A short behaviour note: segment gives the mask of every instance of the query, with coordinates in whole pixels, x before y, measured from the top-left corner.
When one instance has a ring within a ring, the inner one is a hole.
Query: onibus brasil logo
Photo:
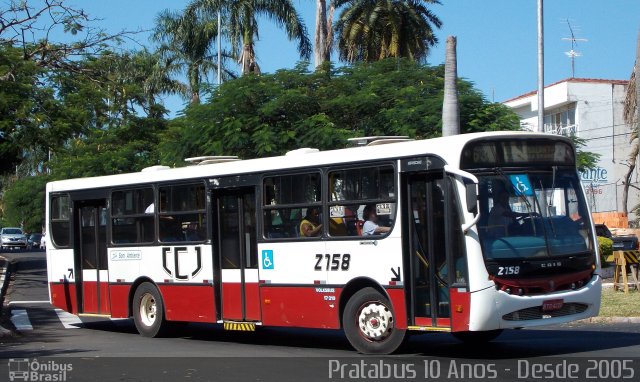
[[[59,382],[67,380],[68,373],[72,371],[73,368],[71,363],[61,363],[53,360],[43,361],[39,361],[36,359],[9,359],[8,363],[9,375],[9,381],[26,381]]]

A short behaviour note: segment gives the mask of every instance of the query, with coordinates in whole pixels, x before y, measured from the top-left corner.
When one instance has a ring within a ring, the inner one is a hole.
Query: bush
[[[599,249],[601,261],[602,266],[605,267],[609,265],[606,260],[613,252],[613,241],[608,238],[599,236],[597,237],[598,241]]]

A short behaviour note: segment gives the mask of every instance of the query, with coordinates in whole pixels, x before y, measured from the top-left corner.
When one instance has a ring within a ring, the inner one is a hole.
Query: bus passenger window
[[[159,187],[159,209],[158,213],[159,223],[159,240],[164,243],[177,242],[198,242],[206,240],[207,236],[206,223],[205,198],[205,187],[201,182],[196,184],[176,185]]]
[[[50,218],[50,229],[53,247],[68,247],[70,243],[69,203],[69,196],[65,194],[66,195],[54,195],[51,197]]]
[[[329,192],[329,234],[333,237],[342,237],[363,236],[365,232],[365,221],[367,228],[374,227],[366,234],[382,236],[391,231],[395,214],[396,197],[395,172],[393,166],[385,164],[380,166],[339,170],[328,172]]]
[[[322,213],[320,204],[321,200],[321,175],[316,172],[292,175],[268,177],[264,179],[263,188],[263,217],[264,237],[268,239],[299,238],[313,238],[323,236],[324,226],[321,219]]]
[[[152,187],[134,189],[113,191],[111,198],[111,224],[112,242],[116,244],[145,243],[152,243],[155,239],[154,216],[146,212],[149,205],[154,203],[154,193]]]

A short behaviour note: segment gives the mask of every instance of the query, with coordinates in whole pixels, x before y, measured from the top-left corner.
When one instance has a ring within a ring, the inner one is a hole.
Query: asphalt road
[[[151,339],[137,335],[132,320],[113,320],[102,318],[76,318],[55,310],[50,304],[36,302],[47,300],[46,279],[46,264],[42,253],[14,253],[10,257],[17,260],[16,273],[6,297],[3,316],[22,326],[16,335],[0,339],[0,381],[12,370],[30,367],[29,371],[49,375],[56,374],[60,380],[169,381],[178,380],[201,381],[319,381],[369,379],[378,380],[480,380],[493,379],[498,381],[527,380],[639,380],[640,369],[640,324],[576,323],[542,329],[514,330],[506,331],[494,342],[475,347],[462,344],[446,333],[432,333],[413,336],[400,354],[387,357],[366,357],[353,351],[341,331],[261,328],[255,332],[228,332],[215,325],[189,324],[170,337]]]

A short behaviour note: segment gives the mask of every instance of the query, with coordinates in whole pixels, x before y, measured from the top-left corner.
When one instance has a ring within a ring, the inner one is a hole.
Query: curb
[[[613,282],[605,282],[607,283],[602,283],[602,288],[604,289],[608,289],[613,288],[614,284]],[[634,282],[628,282],[627,284],[630,289],[635,289],[636,285]],[[618,283],[620,285],[624,285],[619,283]]]
[[[10,274],[8,273],[10,265],[9,261],[4,257],[0,256],[0,308],[4,302],[4,298],[8,284],[9,278],[8,276]]]
[[[640,324],[640,317],[608,317],[596,316],[598,317],[593,317],[581,320],[575,321],[577,323],[603,323],[634,324]]]
[[[5,295],[9,282],[9,270],[10,264],[8,260],[0,255],[0,315],[3,315],[4,301]],[[7,329],[0,325],[0,338],[12,336],[12,331]]]

